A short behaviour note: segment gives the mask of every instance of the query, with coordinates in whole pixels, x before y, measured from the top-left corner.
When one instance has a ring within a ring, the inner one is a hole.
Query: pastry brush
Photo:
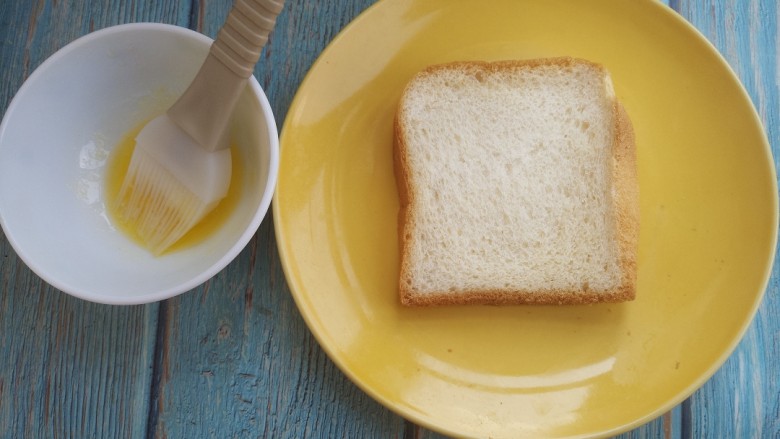
[[[135,138],[136,145],[116,201],[118,214],[135,232],[138,237],[154,255],[161,254],[191,229],[225,197],[229,188],[232,170],[228,127],[233,108],[253,71],[278,15],[282,9],[284,0],[237,0],[211,46],[207,56],[192,82],[181,96],[165,113],[146,124]]]

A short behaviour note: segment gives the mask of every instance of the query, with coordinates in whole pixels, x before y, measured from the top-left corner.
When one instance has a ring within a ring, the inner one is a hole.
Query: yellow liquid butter
[[[143,125],[131,131],[116,145],[109,158],[106,169],[105,191],[106,209],[112,223],[122,232],[139,245],[143,246],[142,241],[135,232],[137,228],[135,224],[130,223],[121,218],[117,210],[117,198],[130,163],[135,146],[135,137],[140,131]],[[238,204],[241,196],[241,184],[243,171],[236,147],[232,147],[231,153],[232,171],[230,185],[226,197],[220,201],[218,205],[195,226],[178,241],[165,251],[164,254],[184,249],[195,245],[201,242],[222,226]]]

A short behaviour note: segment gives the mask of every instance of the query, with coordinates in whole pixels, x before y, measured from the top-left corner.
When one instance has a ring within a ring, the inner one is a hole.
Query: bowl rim
[[[167,299],[188,291],[206,282],[229,264],[245,247],[256,232],[269,210],[278,178],[279,160],[279,135],[275,117],[268,98],[254,75],[250,75],[248,84],[260,109],[268,136],[268,171],[262,196],[249,224],[227,252],[206,269],[196,276],[174,286],[147,293],[136,295],[109,295],[65,282],[52,275],[29,254],[25,250],[9,228],[2,210],[0,208],[0,226],[7,240],[18,256],[36,275],[53,287],[69,295],[91,302],[114,305],[135,305],[155,302]],[[155,32],[175,34],[202,44],[211,44],[213,39],[196,31],[173,24],[140,22],[114,25],[81,36],[63,46],[41,63],[24,81],[11,100],[0,122],[0,147],[13,115],[30,88],[36,83],[41,76],[61,59],[83,46],[110,35],[128,32]],[[0,159],[2,159],[2,148],[0,148]]]

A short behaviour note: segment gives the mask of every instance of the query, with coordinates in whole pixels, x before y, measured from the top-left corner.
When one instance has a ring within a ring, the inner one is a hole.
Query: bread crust
[[[637,278],[637,252],[640,221],[638,180],[635,135],[629,115],[622,104],[614,97],[614,110],[616,121],[613,148],[613,176],[616,210],[616,227],[620,256],[620,263],[622,274],[621,286],[615,294],[619,298],[626,301],[635,299]]]
[[[546,305],[569,305],[624,302],[635,299],[637,278],[637,248],[639,229],[639,192],[636,165],[636,150],[634,130],[629,115],[612,91],[610,86],[607,91],[612,103],[614,124],[612,150],[612,196],[615,204],[614,217],[621,272],[621,283],[617,288],[605,291],[579,290],[549,290],[539,291],[517,290],[479,290],[449,291],[419,293],[411,287],[408,250],[415,223],[413,182],[410,178],[406,149],[403,120],[403,105],[399,105],[394,121],[393,164],[400,204],[398,219],[398,231],[400,255],[400,267],[398,291],[401,304],[409,306],[480,305],[514,305],[523,304]],[[522,67],[532,67],[548,65],[565,67],[575,64],[585,64],[598,68],[608,77],[606,70],[599,64],[586,60],[566,57],[526,60],[514,60],[490,62],[474,61],[464,61],[430,66],[417,74],[422,77],[442,69],[480,69],[492,71]]]

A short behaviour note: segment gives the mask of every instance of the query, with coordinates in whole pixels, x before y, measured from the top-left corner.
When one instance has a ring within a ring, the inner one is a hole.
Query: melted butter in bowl
[[[129,166],[135,146],[135,138],[145,124],[141,124],[126,134],[115,146],[108,159],[105,170],[104,193],[107,216],[111,224],[128,237],[139,246],[145,246],[135,231],[136,227],[132,224],[125,221],[118,213],[116,200]],[[238,205],[242,195],[243,181],[243,161],[240,156],[241,152],[237,147],[231,144],[231,156],[232,170],[230,186],[226,197],[220,201],[216,207],[194,227],[178,241],[163,253],[163,255],[189,248],[205,240],[226,223],[228,218]]]

